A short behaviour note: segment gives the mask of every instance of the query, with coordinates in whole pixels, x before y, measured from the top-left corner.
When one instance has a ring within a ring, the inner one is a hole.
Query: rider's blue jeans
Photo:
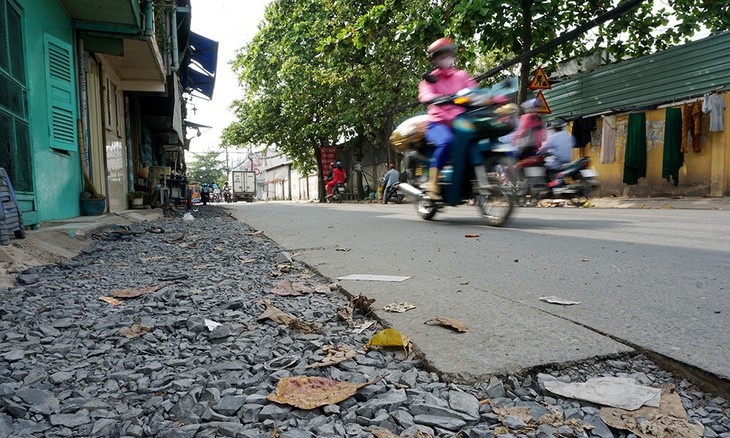
[[[451,128],[445,124],[434,122],[430,122],[428,125],[425,136],[427,141],[435,146],[435,151],[431,159],[431,167],[435,167],[441,170],[445,165],[449,156],[451,146],[453,142],[454,135]]]

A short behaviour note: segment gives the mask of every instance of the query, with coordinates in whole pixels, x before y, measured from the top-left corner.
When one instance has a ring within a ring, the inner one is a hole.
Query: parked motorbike
[[[511,145],[499,142],[498,138],[514,130],[516,126],[516,105],[507,103],[517,93],[517,80],[508,79],[489,89],[476,88],[463,90],[455,94],[429,103],[459,105],[467,110],[454,121],[455,139],[451,149],[450,165],[439,174],[439,183],[442,200],[436,201],[425,194],[421,187],[427,182],[431,157],[436,149],[425,140],[425,131],[429,120],[429,116],[417,116],[406,120],[395,129],[390,138],[391,144],[405,155],[407,182],[398,184],[398,192],[415,197],[417,213],[425,220],[430,220],[445,207],[463,204],[475,199],[480,212],[490,226],[501,226],[507,222],[516,200],[517,173],[514,160],[511,155],[513,149]]]
[[[393,202],[399,204],[404,200],[405,196],[404,194],[398,191],[398,187],[400,183],[396,183],[387,188],[386,189],[386,193],[383,194],[383,203],[386,204],[389,202]]]
[[[326,201],[329,203],[341,203],[344,198],[346,191],[345,183],[341,182],[337,182],[334,187],[333,185],[332,191],[333,195],[330,197],[326,197]]]
[[[223,198],[226,203],[230,203],[233,202],[232,195],[230,188],[226,188],[228,187],[224,188],[222,194],[223,194]]]
[[[589,195],[596,190],[599,185],[597,178],[598,173],[592,168],[589,157],[583,157],[566,164],[555,170],[550,170],[545,167],[545,155],[533,155],[516,162],[520,178],[518,185],[517,203],[521,206],[531,206],[544,199],[566,199],[577,205],[581,205],[586,202]]]
[[[203,205],[207,205],[211,198],[210,199],[211,191],[210,193],[210,188],[207,184],[203,184],[201,188],[201,201]]]

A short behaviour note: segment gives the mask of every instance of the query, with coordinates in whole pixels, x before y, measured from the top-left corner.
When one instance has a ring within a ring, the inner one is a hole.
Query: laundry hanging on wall
[[[608,116],[603,116],[602,127],[600,162],[606,164],[614,163],[616,159],[615,134],[616,122],[616,115],[610,115]]]
[[[597,129],[596,117],[587,117],[585,118],[581,117],[573,121],[571,133],[575,137],[576,141],[575,147],[583,148],[584,147],[591,142],[591,132]]]
[[[692,142],[692,148],[693,152],[697,153],[701,152],[700,137],[701,139],[701,126],[702,104],[699,100],[682,107],[682,129],[681,152],[686,154],[688,151],[688,134],[691,134]]]
[[[709,113],[710,117],[710,123],[709,132],[720,132],[724,131],[724,113],[726,106],[724,96],[719,94],[713,94],[704,96],[702,107],[702,111],[705,113]]]
[[[668,181],[673,181],[675,187],[678,185],[679,170],[683,165],[684,159],[684,155],[681,151],[682,135],[682,111],[678,108],[667,108],[666,113],[664,135],[663,165],[662,170],[662,177]]]
[[[646,117],[645,113],[634,113],[629,115],[626,149],[624,165],[624,172],[623,181],[625,184],[632,185],[638,184],[638,179],[646,176],[647,154],[646,127]]]

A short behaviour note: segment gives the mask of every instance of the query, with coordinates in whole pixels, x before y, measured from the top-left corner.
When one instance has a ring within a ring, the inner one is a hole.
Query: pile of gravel
[[[349,300],[338,292],[281,297],[270,292],[283,279],[315,285],[329,282],[288,257],[273,241],[236,221],[220,208],[209,206],[193,211],[193,221],[183,220],[184,211],[169,211],[165,220],[135,224],[129,231],[122,228],[102,230],[97,241],[76,258],[58,265],[32,268],[17,277],[21,285],[0,294],[0,438],[11,436],[318,437],[329,436],[368,437],[383,429],[402,436],[517,437],[634,437],[628,433],[609,429],[600,419],[599,406],[553,396],[544,390],[545,378],[577,383],[598,376],[630,376],[651,387],[674,384],[691,419],[705,425],[705,437],[730,437],[730,415],[727,402],[667,373],[643,356],[582,363],[573,367],[541,370],[542,374],[498,376],[474,386],[442,382],[437,374],[425,370],[421,361],[400,351],[369,350],[335,366],[305,369],[307,365],[324,359],[323,345],[345,345],[360,350],[381,327],[375,325],[358,334],[337,313]],[[267,401],[280,378],[300,375],[325,377],[359,384],[385,376],[343,402],[307,411]],[[264,308],[258,301],[265,298],[297,318],[318,324],[321,333],[303,333],[268,320],[256,321]],[[121,289],[153,287],[164,287],[115,306],[98,298]],[[513,415],[499,415],[503,408],[526,406],[532,421]],[[536,421],[550,412],[558,412],[559,422],[539,425]],[[149,331],[133,338],[122,335],[135,325]],[[372,320],[356,313],[354,321],[362,326]],[[205,319],[221,324],[210,331]]]

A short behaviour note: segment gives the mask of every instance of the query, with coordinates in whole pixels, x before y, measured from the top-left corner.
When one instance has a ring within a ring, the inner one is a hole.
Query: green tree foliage
[[[421,75],[429,70],[424,49],[436,38],[447,35],[459,45],[459,65],[475,75],[491,67],[542,45],[617,6],[618,0],[274,0],[269,5],[258,33],[250,43],[241,49],[233,65],[246,96],[232,105],[238,120],[224,131],[223,143],[230,146],[275,145],[308,172],[315,163],[316,147],[346,142],[360,156],[365,146],[386,147],[393,122],[393,111],[415,100]],[[617,60],[643,55],[685,42],[704,25],[712,31],[726,30],[729,25],[728,2],[716,0],[667,0],[657,3],[647,0],[638,7],[549,52],[539,54],[521,65],[522,95],[536,65],[543,65],[547,72],[555,69],[559,61],[602,50],[608,59]]]
[[[218,152],[210,152],[197,155],[194,161],[188,162],[186,175],[189,181],[195,181],[201,183],[215,183],[222,186],[226,179],[227,175],[224,162],[220,160]]]

